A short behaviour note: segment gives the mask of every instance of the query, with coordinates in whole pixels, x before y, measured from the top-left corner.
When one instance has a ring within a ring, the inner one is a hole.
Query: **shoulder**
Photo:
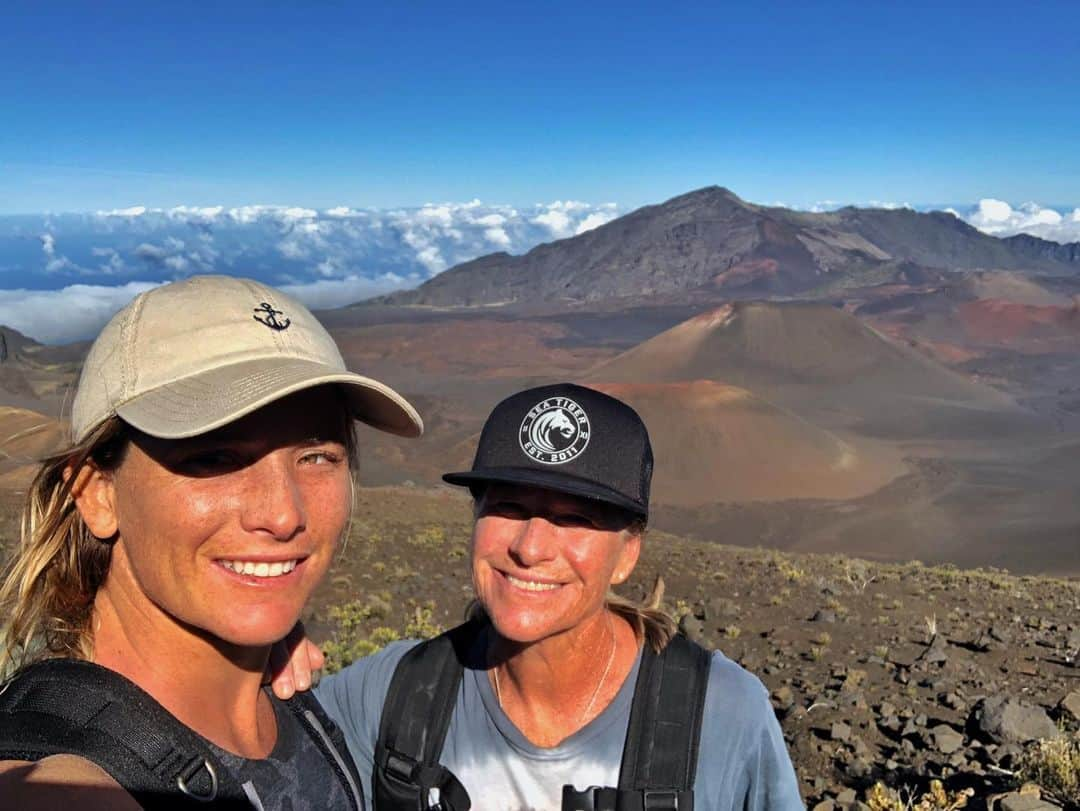
[[[47,757],[35,762],[19,761],[0,761],[0,794],[15,807],[28,811],[40,809],[54,809],[68,803],[84,811],[139,811],[140,807],[131,795],[122,789],[119,784],[100,767],[88,760],[74,755],[61,754]]]
[[[769,699],[767,688],[758,678],[719,652],[712,655],[702,730],[701,761],[711,765],[703,774],[700,768],[698,774],[705,796],[728,797],[733,807],[762,811],[805,809],[799,794],[798,783],[782,733]],[[718,807],[729,807],[725,802]]]
[[[407,652],[419,644],[423,640],[399,640],[372,654],[356,660],[338,672],[322,678],[315,689],[316,694],[322,701],[326,695],[340,696],[358,689],[368,691],[381,689],[384,695],[398,665]]]
[[[705,727],[713,724],[747,732],[760,731],[763,726],[774,721],[775,717],[768,696],[768,691],[759,678],[743,668],[719,651],[714,651],[711,656],[705,713]]]
[[[361,738],[366,734],[360,730],[370,724],[377,724],[395,670],[404,655],[422,640],[402,640],[394,642],[377,652],[357,660],[338,672],[322,678],[313,692],[329,716],[350,735]]]

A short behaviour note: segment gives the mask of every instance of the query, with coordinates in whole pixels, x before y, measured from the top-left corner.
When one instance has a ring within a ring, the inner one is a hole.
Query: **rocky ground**
[[[665,602],[688,635],[722,651],[759,676],[769,689],[810,808],[856,808],[877,781],[921,795],[939,777],[947,792],[973,789],[967,808],[1037,809],[1041,801],[1031,794],[1009,794],[1021,784],[1016,774],[1025,743],[1057,736],[1080,721],[1080,581],[910,563],[880,564],[840,556],[798,555],[720,545],[654,532],[648,536],[644,557],[626,592],[643,597],[658,575],[665,579]],[[335,664],[402,636],[431,633],[457,622],[471,593],[466,562],[470,520],[468,501],[450,491],[383,488],[361,491],[349,542],[308,617],[314,635],[326,642]]]
[[[1031,740],[1059,736],[1080,722],[1080,581],[910,563],[881,564],[841,556],[788,554],[766,549],[732,547],[650,531],[642,561],[624,593],[642,598],[660,575],[665,582],[665,601],[687,635],[722,651],[759,676],[767,686],[791,752],[809,809],[945,809],[949,804],[883,804],[871,791],[877,781],[917,796],[929,791],[932,779],[941,778],[946,793],[973,790],[966,807],[1027,811],[1049,807],[1034,794],[1018,794],[1020,756]],[[349,540],[306,615],[309,631],[325,646],[334,667],[398,638],[433,634],[458,622],[472,593],[466,560],[471,518],[469,501],[454,489],[360,488]],[[1,530],[9,542],[16,531],[10,510],[3,510]]]

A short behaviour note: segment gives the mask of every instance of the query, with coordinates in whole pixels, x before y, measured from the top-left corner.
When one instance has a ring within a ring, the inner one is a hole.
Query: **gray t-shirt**
[[[454,773],[469,793],[474,811],[559,811],[564,783],[582,789],[595,785],[616,787],[640,657],[613,701],[598,717],[556,747],[544,748],[531,744],[501,710],[485,670],[466,668],[440,762]],[[717,651],[712,658],[705,705],[694,798],[696,811],[790,811],[804,809],[793,768],[764,687],[758,679]],[[402,641],[358,661],[341,672],[323,679],[315,692],[326,711],[343,730],[364,783],[365,796],[370,798],[373,757],[382,708],[398,660],[418,641]]]
[[[277,740],[271,753],[264,759],[247,759],[229,752],[209,742],[216,755],[242,786],[255,811],[323,811],[327,809],[349,809],[351,803],[331,764],[299,721],[283,702],[271,697],[277,725]]]

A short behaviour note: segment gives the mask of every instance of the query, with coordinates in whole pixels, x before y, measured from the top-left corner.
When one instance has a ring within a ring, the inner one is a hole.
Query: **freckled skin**
[[[172,622],[236,646],[265,646],[283,637],[293,627],[310,595],[330,564],[350,509],[350,475],[344,441],[346,428],[341,405],[333,391],[322,387],[291,396],[209,435],[188,440],[136,439],[109,483],[117,535],[111,567],[102,591],[128,620],[153,632],[165,631]],[[221,566],[220,560],[303,558],[292,574],[258,583],[245,582]]]
[[[475,591],[501,638],[524,645],[583,628],[602,613],[609,585],[624,581],[635,565],[640,549],[640,538],[630,535],[612,519],[612,510],[591,500],[534,488],[497,484],[487,487],[480,501],[472,541],[472,574]],[[557,585],[553,590],[527,591],[515,585],[507,576]]]

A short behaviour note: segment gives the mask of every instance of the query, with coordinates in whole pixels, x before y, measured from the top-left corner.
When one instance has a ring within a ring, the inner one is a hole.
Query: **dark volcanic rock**
[[[1063,244],[1042,239],[1025,233],[1002,239],[1016,254],[1041,259],[1049,259],[1055,261],[1080,264],[1080,242]]]
[[[1074,690],[1068,694],[1059,702],[1058,707],[1059,711],[1069,717],[1076,722],[1080,722],[1080,690]]]
[[[1021,744],[1038,739],[1059,737],[1060,733],[1056,726],[1043,709],[1020,700],[998,695],[982,700],[975,706],[969,719],[973,729],[996,743]]]

